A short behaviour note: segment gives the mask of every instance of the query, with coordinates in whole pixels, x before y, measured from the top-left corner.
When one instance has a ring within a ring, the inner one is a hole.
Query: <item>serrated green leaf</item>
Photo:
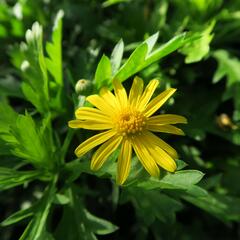
[[[1,133],[8,133],[9,131],[9,127],[10,125],[15,123],[17,117],[17,113],[11,108],[12,107],[5,102],[1,101],[0,102],[0,134],[1,136]]]
[[[22,184],[27,183],[41,176],[43,174],[37,171],[17,171],[13,169],[0,167],[0,190],[5,190]]]
[[[16,156],[21,158],[37,167],[46,168],[52,168],[54,164],[53,149],[54,145],[48,143],[50,137],[46,137],[43,133],[40,132],[40,128],[35,123],[30,115],[26,114],[27,115],[19,115],[16,119],[16,123],[11,125],[10,132],[14,138],[9,144],[12,154]]]
[[[228,52],[225,50],[218,50],[214,52],[213,55],[216,59],[218,62],[218,67],[214,75],[213,79],[213,83],[216,83],[225,77],[227,77],[228,82],[227,83],[228,87],[229,86],[235,82],[238,81],[240,81],[240,63],[239,59],[230,56]]]
[[[215,23],[215,21],[212,21],[211,23],[200,32],[196,32],[193,34],[198,35],[200,35],[200,38],[196,39],[197,40],[191,42],[182,48],[181,52],[186,55],[185,62],[188,63],[192,63],[197,62],[203,59],[208,53],[210,49],[210,47],[209,46],[212,40],[214,35],[212,34],[211,33],[214,27]]]

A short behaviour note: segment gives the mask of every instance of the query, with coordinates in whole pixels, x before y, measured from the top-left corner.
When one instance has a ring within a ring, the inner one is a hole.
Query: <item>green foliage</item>
[[[190,63],[197,62],[201,60],[208,54],[210,49],[209,45],[212,40],[213,36],[211,33],[215,24],[215,22],[213,21],[209,24],[210,25],[206,27],[200,32],[193,33],[197,36],[199,35],[200,36],[199,38],[183,47],[182,51],[181,52],[186,55],[185,61],[186,63]]]
[[[10,188],[27,183],[39,177],[41,177],[41,173],[37,171],[17,171],[13,169],[8,168],[0,167],[0,190],[5,190]]]
[[[74,186],[74,188],[68,190],[67,194],[70,200],[69,204],[64,207],[63,217],[57,228],[56,235],[56,239],[60,239],[59,240],[68,238],[70,240],[84,239],[85,240],[93,240],[97,239],[95,234],[101,235],[105,235],[114,232],[117,228],[116,226],[109,222],[105,220],[95,216],[88,211],[84,206],[82,200],[78,195]]]
[[[0,71],[0,185],[1,235],[1,240],[19,239],[24,240],[57,240],[136,239],[140,240],[153,239],[183,240],[188,239],[224,239],[235,240],[238,236],[236,227],[240,220],[239,178],[240,164],[239,152],[240,138],[240,55],[239,47],[240,29],[240,1],[206,0],[179,0],[145,1],[117,0],[49,1],[19,0],[17,1],[0,1]],[[92,136],[91,132],[83,130],[75,131],[68,128],[67,123],[73,117],[75,108],[88,105],[85,100],[88,95],[97,93],[104,85],[111,89],[113,79],[119,79],[128,90],[135,75],[142,77],[146,85],[150,79],[157,78],[161,80],[161,87],[156,92],[171,86],[179,90],[160,113],[168,112],[183,115],[187,118],[189,123],[183,128],[186,136],[178,138],[159,135],[177,150],[182,160],[177,160],[177,171],[169,174],[162,169],[159,178],[149,177],[137,158],[133,155],[129,177],[122,187],[115,185],[117,163],[119,149],[114,152],[100,170],[95,172],[90,169],[90,163],[94,150],[85,155],[80,159],[75,159],[74,150],[79,143]],[[77,83],[79,79],[88,81],[87,89],[78,89]]]

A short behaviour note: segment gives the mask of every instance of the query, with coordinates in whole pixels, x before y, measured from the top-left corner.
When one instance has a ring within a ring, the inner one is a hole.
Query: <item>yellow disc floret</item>
[[[126,110],[124,111],[123,111],[117,116],[116,121],[116,128],[119,134],[123,136],[129,136],[133,137],[135,134],[138,135],[143,131],[146,125],[146,119],[144,115],[140,112],[131,110],[132,111]]]

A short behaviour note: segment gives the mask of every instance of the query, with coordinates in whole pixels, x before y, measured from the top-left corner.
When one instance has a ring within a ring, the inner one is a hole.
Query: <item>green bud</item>
[[[86,96],[90,94],[92,89],[92,82],[89,80],[83,79],[79,79],[81,80],[78,80],[75,86],[75,90],[78,95],[81,95]]]

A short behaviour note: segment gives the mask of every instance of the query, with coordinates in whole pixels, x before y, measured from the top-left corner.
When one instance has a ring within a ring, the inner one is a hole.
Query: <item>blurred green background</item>
[[[221,0],[110,0],[106,1],[88,0],[42,0],[22,0],[14,1],[0,0],[0,101],[6,101],[17,111],[21,113],[26,109],[31,112],[34,107],[24,99],[20,86],[21,75],[16,67],[17,55],[14,50],[25,37],[25,33],[36,20],[44,27],[44,41],[49,40],[55,16],[60,9],[64,10],[62,39],[63,72],[66,96],[69,108],[61,118],[55,120],[54,127],[65,134],[67,121],[71,119],[74,107],[70,105],[75,83],[82,78],[92,80],[98,63],[103,53],[110,56],[114,47],[121,38],[125,42],[124,59],[143,41],[153,34],[159,31],[158,46],[180,33],[188,32],[195,40],[143,70],[138,75],[147,81],[153,78],[159,78],[163,87],[172,86],[178,89],[176,98],[169,103],[169,112],[187,116],[189,124],[184,127],[185,137],[169,137],[168,141],[177,149],[183,161],[187,163],[189,168],[201,170],[206,175],[198,185],[208,191],[209,195],[201,198],[190,196],[183,197],[180,204],[177,192],[166,190],[164,196],[154,190],[126,189],[124,194],[120,196],[119,205],[114,205],[113,190],[109,181],[91,176],[84,176],[84,180],[78,180],[84,187],[77,189],[83,193],[86,206],[98,216],[107,219],[119,227],[117,231],[108,235],[98,237],[98,239],[154,239],[158,240],[177,239],[181,240],[200,239],[210,240],[214,239],[231,240],[240,239],[240,106],[240,1],[236,0],[225,1]],[[20,208],[38,199],[42,192],[43,187],[42,183],[32,182],[29,186],[0,191],[0,211],[1,221]],[[0,240],[17,240],[27,224],[23,224],[0,228]],[[16,166],[17,159],[3,154],[4,150],[2,147],[0,165],[6,167]],[[52,217],[51,228],[55,230],[62,213],[60,209],[56,209]],[[78,142],[76,138],[70,148],[67,156],[68,160],[74,159],[73,152]],[[65,240],[77,238],[71,238],[66,235]],[[126,86],[131,85],[126,80]]]

